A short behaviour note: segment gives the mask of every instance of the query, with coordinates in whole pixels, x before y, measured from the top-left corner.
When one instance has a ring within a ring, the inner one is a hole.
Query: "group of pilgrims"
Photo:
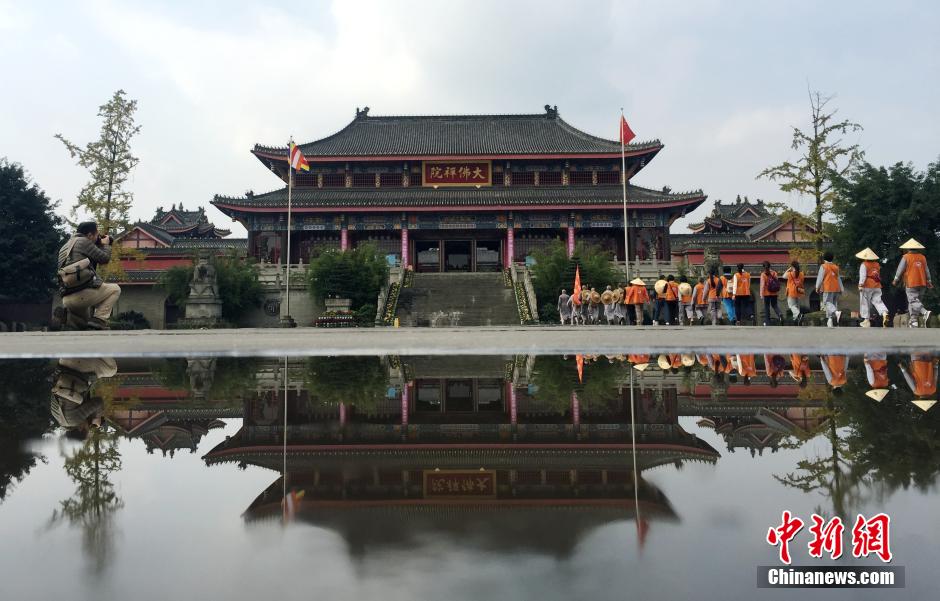
[[[650,291],[645,281],[637,276],[626,285],[608,286],[602,293],[590,286],[577,284],[571,296],[563,289],[556,302],[561,324],[601,324],[603,319],[609,325],[644,325],[646,306],[651,306],[651,324],[656,325],[689,325],[724,322],[735,325],[757,322],[757,308],[752,292],[752,276],[742,263],[734,271],[727,265],[719,276],[717,267],[693,282],[686,276],[660,275]],[[791,324],[802,325],[805,313],[801,305],[807,293],[806,275],[798,261],[793,261],[781,275],[773,269],[769,261],[764,261],[759,276],[758,294],[763,306],[763,324],[784,323],[785,317],[777,303],[781,288],[785,289],[787,308],[792,316]],[[891,284],[903,283],[908,307],[908,327],[926,327],[931,311],[925,309],[922,300],[926,289],[934,287],[922,244],[912,238],[899,247],[905,251]],[[871,317],[880,316],[882,327],[888,327],[890,313],[882,298],[881,261],[869,247],[854,255],[860,260],[858,278],[860,327],[871,327]],[[814,286],[829,327],[839,326],[843,313],[840,299],[845,289],[840,270],[830,250],[823,254]]]

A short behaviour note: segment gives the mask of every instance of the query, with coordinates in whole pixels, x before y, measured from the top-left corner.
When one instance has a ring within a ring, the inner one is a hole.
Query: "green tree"
[[[836,182],[856,166],[863,157],[863,152],[858,144],[846,144],[843,139],[845,135],[862,130],[862,126],[849,120],[836,120],[837,110],[827,108],[833,97],[823,95],[817,91],[811,91],[809,95],[811,112],[811,131],[804,131],[794,125],[792,137],[791,148],[801,154],[795,162],[788,161],[766,168],[757,176],[779,183],[780,190],[814,198],[815,206],[812,214],[816,229],[816,247],[820,251],[825,236],[823,226],[824,216],[830,209],[838,194]]]
[[[47,360],[36,359],[32,360],[0,360],[0,380],[3,384],[3,391],[0,395],[0,504],[17,483],[21,481],[38,462],[44,462],[45,458],[26,447],[27,441],[40,438],[52,428],[52,421],[49,409],[50,381],[53,369],[52,364]]]
[[[612,258],[611,254],[597,246],[578,244],[572,257],[568,257],[566,244],[558,239],[545,248],[534,253],[535,262],[531,270],[539,311],[539,319],[544,322],[558,322],[557,299],[562,288],[572,292],[576,268],[580,266],[581,285],[588,284],[601,291],[609,284],[613,285],[623,280],[623,275],[614,270],[611,262]]]
[[[130,144],[133,137],[139,133],[141,127],[135,124],[134,117],[137,107],[137,101],[128,99],[124,90],[118,90],[106,104],[100,105],[98,115],[102,120],[99,138],[81,147],[68,140],[61,134],[55,135],[65,146],[78,165],[89,171],[90,179],[80,192],[72,211],[73,218],[77,220],[80,211],[91,215],[97,221],[100,230],[115,234],[126,229],[130,225],[129,212],[133,202],[133,193],[124,189],[130,173],[140,160],[132,154]]]
[[[260,305],[263,297],[263,289],[258,277],[258,266],[238,255],[213,256],[210,260],[216,271],[219,298],[222,302],[222,317],[233,324],[249,310]],[[157,285],[167,292],[170,301],[179,306],[184,305],[188,296],[193,273],[193,265],[173,267],[162,273]]]
[[[311,261],[307,271],[307,282],[309,291],[316,300],[321,302],[329,297],[348,298],[352,301],[351,308],[354,312],[369,306],[373,307],[369,322],[374,318],[376,301],[380,290],[388,279],[388,265],[384,256],[379,253],[374,245],[362,244],[351,250],[344,251],[332,250],[323,253]]]
[[[549,355],[538,355],[535,360],[530,381],[533,386],[533,397],[555,411],[563,413],[570,410],[572,392],[576,393],[583,406],[591,405],[595,407],[606,406],[618,403],[620,399],[619,386],[622,381],[629,376],[630,365],[618,361],[610,362],[604,357],[600,357],[595,361],[590,358],[585,359],[583,370],[583,381],[579,381],[577,373],[577,362],[575,354],[564,357]]]
[[[63,220],[55,214],[54,210],[57,205],[50,200],[39,186],[32,182],[19,164],[10,163],[3,157],[0,161],[0,256],[7,258],[0,273],[0,296],[23,302],[40,302],[48,299],[55,288],[55,276],[58,251],[66,237]]]
[[[924,172],[917,171],[910,163],[897,163],[889,167],[876,167],[868,163],[861,164],[838,182],[839,191],[838,198],[833,207],[835,222],[832,234],[834,244],[841,257],[850,257],[866,246],[871,247],[886,265],[886,271],[891,271],[882,280],[890,280],[902,254],[899,246],[911,236],[924,244],[932,273],[936,274],[940,268],[940,216],[936,209],[940,202],[940,161],[930,164]]]
[[[124,503],[117,494],[114,483],[111,479],[113,473],[119,471],[122,465],[121,455],[118,449],[118,435],[113,432],[106,432],[101,428],[92,428],[82,446],[65,458],[64,469],[76,487],[72,496],[60,502],[60,507],[53,512],[51,523],[65,522],[81,528],[83,535],[83,547],[87,555],[94,560],[96,571],[100,571],[107,565],[112,548],[113,539],[112,522],[114,513],[123,507]]]

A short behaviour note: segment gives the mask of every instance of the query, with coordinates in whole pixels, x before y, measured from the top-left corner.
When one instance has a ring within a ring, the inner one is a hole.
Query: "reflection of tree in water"
[[[896,491],[912,487],[925,492],[935,483],[940,470],[940,411],[923,412],[911,403],[913,395],[907,388],[897,387],[880,404],[864,395],[868,387],[863,370],[856,370],[850,376],[843,396],[835,400],[829,398],[824,406],[829,418],[814,431],[791,437],[788,448],[798,448],[817,436],[823,435],[831,447],[827,454],[799,461],[796,470],[783,476],[774,476],[783,484],[808,492],[818,492],[832,503],[832,513],[845,517],[869,500],[882,501]],[[892,382],[902,382],[900,373],[894,366],[891,375]]]
[[[386,369],[380,357],[312,357],[308,359],[305,376],[311,399],[322,406],[338,406],[340,402],[353,406],[365,415],[371,412],[386,398],[389,382]]]
[[[96,571],[101,571],[107,563],[111,550],[113,536],[112,521],[114,513],[123,507],[124,503],[116,494],[114,484],[110,479],[113,473],[119,471],[122,463],[118,445],[118,435],[113,432],[106,432],[100,428],[92,428],[82,446],[65,458],[64,467],[66,472],[76,485],[75,491],[71,497],[60,502],[60,507],[52,513],[51,524],[64,522],[82,529],[84,551],[94,559]]]
[[[583,404],[592,404],[595,410],[619,400],[619,387],[624,378],[629,375],[629,365],[615,360],[612,364],[606,357],[585,358],[583,382],[578,381],[576,357],[572,355],[564,357],[549,355],[540,355],[535,357],[530,383],[534,385],[533,397],[545,403],[550,407],[563,412],[570,408],[572,392],[576,392],[579,400]]]
[[[33,467],[45,458],[23,448],[27,441],[39,438],[50,429],[52,422],[48,409],[49,383],[53,368],[47,360],[0,360],[0,382],[3,386],[0,396],[0,503],[18,482],[22,481]]]

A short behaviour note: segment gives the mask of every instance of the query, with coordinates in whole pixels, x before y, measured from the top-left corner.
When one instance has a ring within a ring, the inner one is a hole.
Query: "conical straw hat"
[[[913,238],[912,238],[899,247],[900,249],[907,250],[923,250],[925,247]]]
[[[634,285],[645,286],[645,282],[640,278],[638,277],[628,282],[632,285]]]
[[[624,297],[623,289],[619,288],[613,291],[612,298],[612,302],[618,303],[622,301]]]
[[[688,296],[692,294],[692,287],[688,282],[683,282],[678,285],[679,294],[682,296]]]
[[[664,293],[667,285],[667,281],[662,279],[655,282],[654,287],[655,291],[660,294]]]
[[[638,363],[633,366],[634,368],[635,369],[641,372],[645,371],[649,366],[649,363]]]
[[[917,400],[912,400],[912,403],[925,412],[932,408],[934,404],[936,404],[938,400],[931,400],[919,399]]]
[[[600,299],[603,304],[610,304],[613,302],[614,294],[611,290],[607,290],[600,294]]]
[[[660,368],[664,370],[669,370],[672,366],[670,359],[665,354],[661,354],[657,359],[657,363]]]
[[[856,254],[855,257],[862,260],[873,261],[880,259],[870,248],[866,247],[866,248]]]
[[[883,400],[887,395],[889,393],[889,389],[872,389],[865,393],[868,397],[874,400],[879,402]]]
[[[683,366],[688,367],[692,366],[696,363],[695,356],[691,354],[681,354],[681,362]]]

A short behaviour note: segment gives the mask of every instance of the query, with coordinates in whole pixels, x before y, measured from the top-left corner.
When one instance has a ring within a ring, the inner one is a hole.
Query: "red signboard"
[[[492,169],[490,161],[423,161],[422,166],[422,185],[427,186],[490,186],[492,182]]]
[[[496,497],[496,471],[452,470],[424,471],[424,497],[431,499],[491,499]]]

